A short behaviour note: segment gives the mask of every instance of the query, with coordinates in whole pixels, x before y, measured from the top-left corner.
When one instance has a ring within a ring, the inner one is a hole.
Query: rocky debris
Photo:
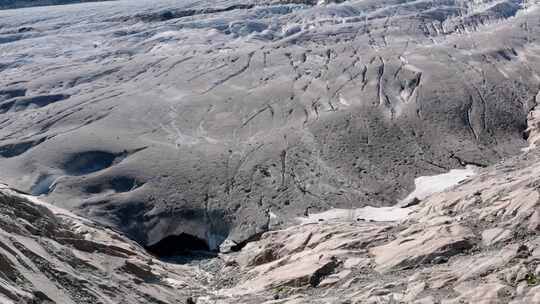
[[[160,281],[160,276],[159,276],[152,272],[152,270],[150,266],[146,264],[136,260],[130,261],[131,260],[126,260],[124,265],[119,269],[125,272],[134,275],[141,280],[148,283],[155,283]]]
[[[192,294],[204,295],[204,291],[197,279],[202,275],[199,270],[177,265],[163,263],[147,253],[139,246],[120,234],[89,221],[55,208],[32,197],[13,190],[1,185],[0,192],[0,303],[75,303],[178,303]],[[190,283],[180,288],[179,284],[182,280]]]
[[[473,247],[473,240],[474,236],[470,230],[458,224],[441,224],[438,222],[430,227],[426,227],[419,232],[415,226],[411,227],[409,231],[402,232],[397,239],[387,244],[377,247],[371,248],[370,253],[375,256],[375,261],[378,265],[377,270],[381,272],[402,269],[413,268],[418,264],[443,263],[447,262],[448,258],[464,252]],[[451,222],[450,217],[445,220]]]
[[[359,259],[356,252],[370,243],[379,242],[387,237],[387,231],[392,227],[387,224],[372,225],[353,223],[328,223],[326,224],[309,224],[292,227],[282,231],[275,231],[264,234],[261,240],[247,244],[234,258],[238,265],[240,270],[245,272],[246,281],[224,292],[228,294],[250,294],[270,289],[315,287],[322,286],[328,287],[348,278],[352,268],[367,268],[366,259]]]
[[[494,245],[500,242],[508,241],[511,237],[512,235],[512,231],[507,229],[497,228],[493,228],[491,229],[487,229],[483,231],[481,236],[483,245],[487,247]]]

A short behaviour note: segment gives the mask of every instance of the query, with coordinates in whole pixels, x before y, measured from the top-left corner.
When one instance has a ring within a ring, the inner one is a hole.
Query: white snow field
[[[410,210],[406,208],[394,207],[372,207],[368,206],[363,208],[351,209],[332,209],[319,213],[310,214],[306,217],[299,217],[298,219],[302,224],[306,224],[326,222],[335,222],[358,221],[390,222],[403,220],[410,212]]]
[[[443,191],[458,184],[462,181],[475,175],[478,168],[472,165],[467,165],[465,169],[453,169],[446,173],[429,176],[421,176],[415,179],[415,189],[405,198],[398,205],[407,204],[416,198],[417,199],[422,200],[433,194]]]

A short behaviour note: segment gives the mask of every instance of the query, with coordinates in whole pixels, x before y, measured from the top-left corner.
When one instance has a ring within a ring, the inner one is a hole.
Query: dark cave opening
[[[231,247],[231,251],[234,252],[238,252],[242,250],[247,244],[249,242],[245,241],[243,242],[241,242],[236,245]]]
[[[192,235],[184,233],[177,235],[172,235],[168,236],[156,243],[152,245],[145,247],[149,252],[160,258],[168,258],[182,256],[191,255],[196,252],[209,252],[211,251],[207,242],[204,240]]]
[[[234,246],[231,247],[231,251],[236,252],[238,252],[242,250],[248,243],[253,242],[260,240],[261,237],[263,233],[258,233],[241,242],[239,242]]]
[[[64,165],[64,169],[67,174],[77,176],[84,175],[99,171],[107,168],[111,166],[115,161],[118,155],[109,152],[101,151],[85,151],[74,155],[69,159],[68,159]]]

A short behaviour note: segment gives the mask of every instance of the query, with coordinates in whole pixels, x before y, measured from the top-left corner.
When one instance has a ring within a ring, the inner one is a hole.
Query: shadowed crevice
[[[195,251],[205,251],[209,253],[210,249],[206,241],[192,235],[184,233],[177,235],[172,235],[168,236],[156,243],[152,245],[146,247],[147,250],[158,257],[163,258],[169,258],[177,256],[185,255]]]

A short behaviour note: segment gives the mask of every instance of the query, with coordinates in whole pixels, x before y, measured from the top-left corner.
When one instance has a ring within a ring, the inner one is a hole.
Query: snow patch
[[[178,280],[169,277],[162,280],[164,283],[174,288],[185,288],[188,286],[189,286],[186,282]]]
[[[337,222],[362,220],[367,221],[384,222],[399,221],[407,217],[411,210],[407,208],[393,207],[374,207],[368,206],[363,208],[353,209],[332,209],[319,213],[311,214],[306,217],[302,217],[296,218],[303,224],[315,223],[320,222]]]
[[[477,166],[467,165],[465,169],[454,169],[442,174],[430,176],[422,176],[415,179],[415,190],[399,203],[399,205],[407,204],[416,198],[422,200],[431,195],[445,190],[476,174]]]
[[[348,106],[350,106],[350,103],[340,94],[339,98],[339,102],[343,105],[347,107]]]

